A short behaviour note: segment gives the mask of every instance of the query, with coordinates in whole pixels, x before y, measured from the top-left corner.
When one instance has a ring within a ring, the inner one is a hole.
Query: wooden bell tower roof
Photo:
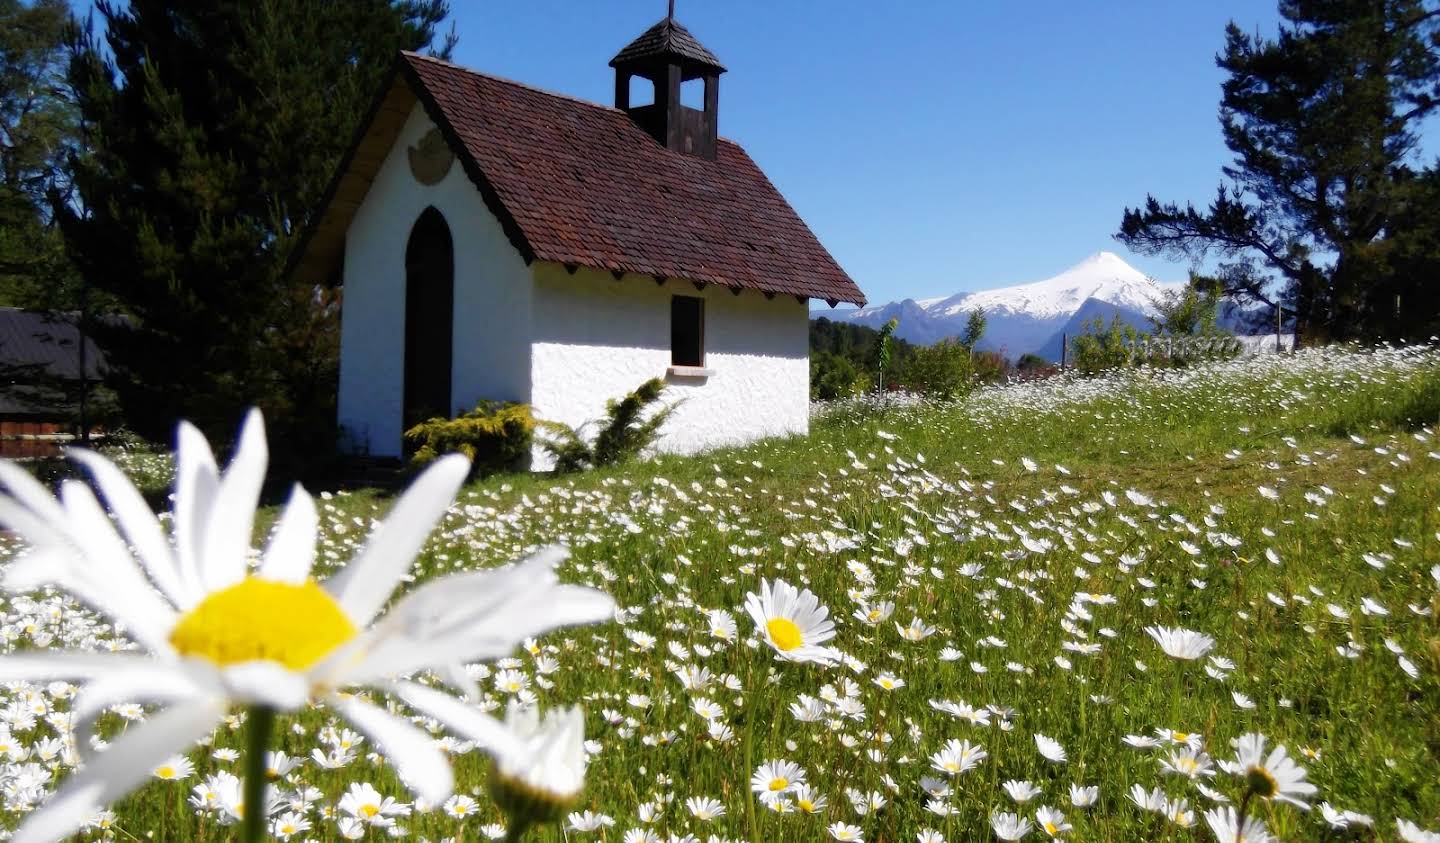
[[[615,69],[626,65],[663,64],[673,61],[683,66],[688,74],[701,75],[700,71],[723,73],[726,69],[714,55],[698,41],[692,33],[672,18],[668,16],[648,29],[620,51],[608,64]]]

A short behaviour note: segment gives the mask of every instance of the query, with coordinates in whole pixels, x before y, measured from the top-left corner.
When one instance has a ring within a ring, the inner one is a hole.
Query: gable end
[[[314,283],[332,285],[338,282],[343,260],[345,238],[351,222],[367,196],[372,183],[417,102],[440,133],[506,235],[528,265],[536,256],[522,231],[432,96],[403,54],[397,58],[385,82],[359,126],[316,212],[287,263],[286,274]]]

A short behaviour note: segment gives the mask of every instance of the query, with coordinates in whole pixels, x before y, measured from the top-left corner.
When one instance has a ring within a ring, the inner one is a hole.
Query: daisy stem
[[[743,741],[744,769],[748,773],[754,770],[753,751],[753,740],[754,722],[756,714],[755,703],[759,696],[752,684],[753,671],[752,660],[747,659],[745,674],[745,690],[749,697],[746,701],[745,718],[745,733]],[[761,843],[755,805],[756,799],[755,794],[746,794],[746,810],[751,843]]]
[[[505,843],[518,843],[524,836],[530,825],[531,824],[521,819],[516,818],[508,826],[506,835],[504,839]]]
[[[276,718],[275,710],[267,706],[255,705],[248,710],[247,723],[247,745],[245,759],[245,774],[242,804],[244,806],[241,839],[245,843],[258,843],[264,838],[266,822],[265,791],[267,776],[267,749]]]

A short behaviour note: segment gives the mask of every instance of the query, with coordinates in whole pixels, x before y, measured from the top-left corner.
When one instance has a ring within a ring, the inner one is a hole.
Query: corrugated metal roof
[[[33,311],[0,306],[0,366],[8,370],[24,367],[47,377],[68,380],[80,380],[80,336],[76,323],[78,314],[52,311]],[[105,367],[103,355],[93,342],[86,339],[86,368],[89,379],[98,379],[103,376]]]

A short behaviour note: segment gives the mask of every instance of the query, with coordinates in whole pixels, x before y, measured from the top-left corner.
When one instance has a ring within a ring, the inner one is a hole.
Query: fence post
[[[1062,344],[1060,365],[1060,369],[1062,373],[1065,371],[1066,367],[1068,347],[1068,334],[1062,331]]]

